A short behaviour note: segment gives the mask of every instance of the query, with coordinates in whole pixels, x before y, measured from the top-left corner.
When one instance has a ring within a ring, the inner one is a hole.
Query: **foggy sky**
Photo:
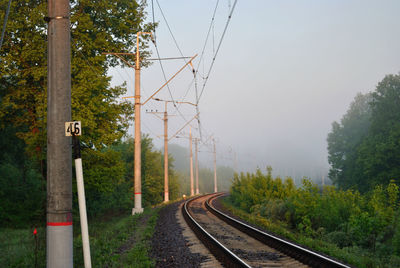
[[[203,138],[212,133],[217,139],[218,163],[233,165],[233,151],[237,152],[239,170],[252,171],[257,167],[264,169],[266,165],[271,165],[283,175],[312,175],[315,170],[328,170],[326,137],[334,120],[339,121],[358,91],[364,93],[374,90],[377,84],[387,74],[400,72],[400,21],[399,17],[400,1],[390,0],[280,1],[249,1],[239,0],[200,103]],[[159,0],[161,6],[179,46],[185,56],[200,55],[215,6],[216,0],[197,1]],[[203,77],[211,62],[214,42],[214,51],[217,45],[228,15],[228,8],[234,1],[221,0],[215,18],[214,35],[210,36],[200,73]],[[157,6],[155,6],[155,17],[159,24],[157,31],[157,42],[161,57],[175,57],[180,55]],[[152,114],[146,114],[145,109],[163,111],[163,104],[154,102],[143,108],[143,119],[142,132],[147,133],[154,139],[156,146],[162,148],[162,140],[156,136],[163,134],[163,122]],[[150,67],[142,70],[142,94],[147,97],[165,82],[158,62],[154,62]],[[185,101],[195,102],[194,86],[189,87],[193,74],[186,68],[169,86],[175,100],[180,100],[189,88]],[[133,69],[112,69],[113,84],[128,83],[129,95],[133,95]],[[168,79],[185,63],[181,60],[163,62]],[[179,115],[169,117],[169,135],[174,134],[184,123],[184,119]],[[190,119],[195,113],[193,106],[183,105],[179,108],[185,119]],[[201,154],[203,162],[211,164],[212,154],[205,152]],[[188,140],[181,138],[170,142],[188,146]],[[165,88],[157,97],[171,99]],[[152,20],[151,3],[149,0],[148,19]],[[176,111],[170,104],[168,113],[176,115]],[[198,77],[198,84],[201,91],[203,79]],[[211,150],[203,145],[203,151]],[[198,136],[197,130],[193,128],[193,133]],[[194,66],[198,65],[198,56]]]

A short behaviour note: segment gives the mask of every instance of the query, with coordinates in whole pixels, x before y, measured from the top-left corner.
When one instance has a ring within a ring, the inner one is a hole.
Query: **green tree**
[[[328,161],[331,166],[329,173],[330,179],[338,186],[346,189],[354,186],[358,186],[361,183],[358,171],[358,167],[355,163],[358,155],[358,148],[367,134],[370,124],[371,111],[369,103],[372,99],[370,94],[365,95],[358,93],[355,98],[346,114],[342,118],[339,124],[338,122],[332,122],[332,129],[327,138],[328,146]]]
[[[45,199],[45,184],[40,174],[32,161],[23,153],[25,146],[24,142],[15,136],[16,130],[11,126],[7,126],[0,130],[0,183],[2,186],[0,190],[0,226],[26,227],[27,222],[34,224],[41,220],[44,215]]]
[[[142,158],[141,175],[142,173],[142,184],[143,202],[144,206],[154,205],[160,203],[164,200],[164,168],[163,164],[164,158],[160,150],[155,150],[152,140],[148,135],[142,135],[142,153],[141,151]],[[112,150],[114,150],[120,154],[123,162],[124,162],[124,174],[122,179],[127,186],[128,195],[132,199],[134,198],[133,194],[134,190],[133,188],[134,168],[134,139],[129,136],[126,140],[112,146]],[[174,158],[169,157],[169,187],[170,199],[173,200],[179,197],[180,193],[180,188],[178,182],[178,177],[173,167]]]
[[[119,141],[127,131],[128,121],[133,119],[133,103],[120,101],[120,96],[126,92],[125,85],[110,87],[111,78],[107,76],[108,68],[122,64],[117,59],[101,54],[110,51],[134,51],[137,31],[150,31],[154,25],[145,23],[145,1],[115,0],[81,1],[71,0],[71,73],[72,119],[82,121],[83,135],[81,139],[85,146],[82,154],[88,193],[94,203],[100,192],[111,197],[113,191],[122,185],[124,171],[121,157],[108,149],[111,145]],[[12,2],[5,38],[0,54],[0,132],[8,132],[25,142],[19,148],[20,159],[25,163],[12,166],[2,166],[10,169],[9,178],[17,185],[21,185],[26,180],[36,181],[37,175],[27,176],[32,169],[40,172],[44,184],[46,175],[46,143],[47,77],[47,25],[44,19],[47,15],[47,1],[24,0]],[[141,55],[145,58],[149,55],[146,42],[140,42]],[[0,10],[5,10],[8,1],[0,0]],[[3,11],[0,15],[0,22],[4,19]],[[20,156],[26,151],[27,158]],[[20,166],[24,167],[21,172],[17,172]],[[135,60],[127,58],[133,65]],[[39,186],[44,192],[46,187]],[[143,66],[148,65],[143,59]],[[32,200],[36,198],[32,192]]]
[[[368,135],[360,146],[358,153],[357,163],[360,171],[357,175],[363,179],[363,190],[372,189],[375,185],[382,184],[387,185],[393,179],[398,185],[400,181],[400,75],[387,75],[378,85],[375,92],[373,92],[371,104],[371,127]]]
[[[72,108],[72,119],[81,120],[83,125],[82,141],[96,149],[100,149],[111,144],[122,137],[128,127],[128,120],[132,119],[133,107],[131,103],[119,101],[119,97],[126,92],[126,88],[122,86],[110,87],[110,78],[106,75],[109,68],[120,63],[114,58],[108,58],[101,53],[109,51],[132,51],[134,47],[136,38],[136,32],[142,30],[150,30],[152,24],[145,24],[144,1],[141,5],[136,1],[90,1],[71,1],[71,10]],[[47,2],[26,0],[12,2],[7,33],[1,53],[0,77],[3,88],[0,111],[0,118],[3,124],[12,123],[20,128],[18,134],[27,144],[27,152],[31,155],[35,155],[37,151],[42,151],[41,160],[45,157],[46,126],[47,66],[46,47],[47,26],[43,18],[47,16]],[[8,1],[2,0],[0,8],[4,9]],[[141,42],[141,49],[147,49],[146,42]],[[144,51],[141,55],[145,56],[149,54]]]

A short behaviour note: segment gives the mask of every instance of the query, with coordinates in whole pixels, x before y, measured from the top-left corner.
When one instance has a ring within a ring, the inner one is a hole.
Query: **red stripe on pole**
[[[136,194],[141,194],[141,192],[137,192],[139,193],[133,193]]]
[[[71,222],[47,222],[47,226],[69,226],[74,224]]]

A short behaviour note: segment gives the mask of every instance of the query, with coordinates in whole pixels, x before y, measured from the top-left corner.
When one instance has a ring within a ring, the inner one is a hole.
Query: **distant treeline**
[[[339,122],[333,122],[332,129],[327,138],[328,144],[328,160],[331,166],[329,176],[333,183],[343,189],[356,189],[362,192],[366,192],[373,189],[378,185],[388,185],[390,181],[394,181],[398,186],[400,182],[400,75],[387,75],[377,86],[375,91],[364,95],[359,93],[352,102],[348,111]]]

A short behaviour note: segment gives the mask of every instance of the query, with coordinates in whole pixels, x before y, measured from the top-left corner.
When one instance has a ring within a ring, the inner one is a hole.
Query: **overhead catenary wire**
[[[185,63],[188,67],[191,72],[192,70],[188,65],[188,63],[186,59],[188,57],[184,57],[182,50],[181,50],[168,22],[166,17],[158,1],[159,0],[156,0],[157,4],[159,8],[166,25],[173,40],[181,56],[180,59],[183,59]],[[170,96],[173,103],[174,107],[181,118],[185,121],[187,121],[187,119],[183,113],[179,110],[180,105],[173,97],[168,84],[167,85],[168,91],[170,92]],[[167,81],[167,79],[163,65],[161,61],[161,59],[157,44],[157,42],[155,42],[155,46],[158,60],[164,77],[164,80]],[[155,22],[154,1],[152,0],[152,12],[153,24],[155,24]],[[181,102],[183,102],[189,91],[191,86],[189,86],[189,87],[182,99]],[[154,37],[156,40],[156,34],[154,30]],[[192,81],[191,84],[193,83]]]
[[[186,61],[183,54],[181,49],[180,48],[172,31],[167,20],[161,7],[158,0],[156,0],[158,6],[160,10],[162,16],[164,20],[174,42],[180,54],[185,62],[186,64]],[[154,21],[154,8],[153,10],[153,23]],[[188,68],[190,68],[189,66]],[[153,3],[153,0],[152,1]]]
[[[143,124],[146,129],[152,134],[153,134],[153,136],[159,139],[163,139],[158,136],[160,135],[158,135],[153,131],[152,130],[150,127],[146,125],[144,121],[142,121]]]
[[[94,73],[98,73],[99,74],[103,72],[101,70],[97,70],[89,61],[87,57],[83,54],[81,50],[78,49],[77,51],[80,53],[87,65]],[[157,138],[162,139],[156,135],[154,131],[145,124],[143,120],[142,122],[143,124],[146,129]],[[122,80],[125,80],[122,75],[118,69],[115,69],[120,76]],[[125,70],[126,71],[126,75],[130,78],[129,73]],[[129,88],[126,90],[130,91],[133,89]],[[154,107],[155,107],[154,104],[150,104]],[[130,79],[130,80],[132,83],[134,82]],[[75,40],[71,39],[72,42]],[[143,89],[143,86],[142,87]]]
[[[153,32],[154,40],[154,44],[156,49],[157,57],[158,62],[159,60],[160,67],[162,71],[164,78],[165,81],[167,81],[166,75],[160,58],[160,54],[158,48],[156,36],[156,31],[154,27],[154,34]],[[155,25],[155,18],[154,7],[153,0],[152,1],[152,13],[153,25]],[[167,83],[167,88],[171,98],[175,106],[175,102],[172,95],[169,85]]]
[[[200,116],[199,105],[198,85],[197,84],[197,77],[199,73],[199,69],[202,62],[204,63],[203,58],[205,50],[208,40],[213,24],[214,24],[216,12],[219,4],[219,0],[216,3],[213,13],[208,31],[206,37],[203,47],[198,64],[194,75],[195,85],[196,105],[197,103],[196,110],[196,111],[199,115],[197,119],[199,130],[200,139],[202,140],[202,136]],[[203,65],[203,70],[204,68],[204,64]]]
[[[196,102],[197,105],[196,108],[198,116],[198,129],[201,138],[201,132],[207,132],[201,124],[199,116],[199,103],[205,89],[214,64],[224,38],[237,2],[237,0],[235,0],[231,8],[231,1],[228,1],[228,18],[225,25],[223,32],[217,44],[215,37],[215,21],[217,10],[218,10],[219,0],[218,0],[213,10],[212,17],[208,30],[206,38],[201,54],[200,58],[197,64],[197,67],[194,71],[194,77],[190,83],[187,89],[181,97],[182,101],[187,97],[194,83],[195,84]],[[205,51],[209,40],[210,40],[210,35],[212,35],[212,50],[213,56],[212,61],[206,73],[203,70],[203,76],[200,73],[200,67],[202,63],[204,64]],[[158,0],[156,2],[170,34],[174,42],[176,47],[183,58],[183,54],[175,37]],[[203,77],[202,85],[200,95],[197,85],[197,77]],[[155,23],[154,1],[152,0],[152,5],[153,23]],[[158,58],[161,66],[162,65],[159,53],[158,48],[156,48],[158,54]],[[176,106],[178,114],[182,114],[181,113]],[[165,74],[163,78],[166,78]]]
[[[202,89],[198,98],[197,103],[197,105],[201,98],[208,80],[208,79],[213,67],[220,48],[225,35],[228,27],[231,20],[232,15],[234,10],[237,3],[237,0],[235,0],[235,1],[230,12],[226,23],[221,37],[215,53],[212,60],[211,64],[204,82],[202,88]]]
[[[164,13],[158,0],[156,0],[158,6],[160,10],[162,16],[168,29],[171,36],[175,44],[175,45],[179,52],[183,60],[187,63],[186,58],[187,57],[184,57],[183,53],[173,33]],[[154,15],[153,0],[152,1],[153,20],[153,24],[154,22]],[[179,113],[180,113],[179,109],[180,105],[179,103],[176,107]],[[186,92],[185,94],[181,101],[183,101],[185,98],[187,94]],[[197,106],[196,109],[196,113],[198,113],[199,112]],[[190,71],[194,71],[188,66],[187,69],[188,67]],[[189,87],[187,91],[188,93],[191,87]],[[186,120],[185,118],[184,120]]]
[[[154,35],[155,45],[157,56],[160,66],[165,82],[167,82],[167,79],[163,65],[161,61],[160,55],[156,39],[156,32],[154,28]],[[157,3],[162,15],[171,35],[172,35],[174,41],[185,63],[187,63],[187,62],[180,48],[179,47],[173,34],[165,17],[160,5],[159,6],[158,0],[156,0]],[[166,84],[167,88],[172,101],[175,108],[183,119],[186,121],[186,119],[179,109],[178,105],[176,105],[176,101],[174,99],[170,89],[169,84]],[[151,1],[152,5],[152,14],[153,24],[155,24],[155,22],[154,1],[153,0]]]
[[[202,52],[201,52],[199,60],[198,65],[195,71],[196,71],[196,76],[198,73],[198,71],[201,63],[203,59],[205,50],[208,40],[210,34],[212,29],[213,24],[214,24],[216,12],[218,7],[219,1],[219,0],[216,3],[211,20],[210,24],[206,37],[203,47]]]
[[[195,78],[193,78],[189,84],[188,88],[187,89],[184,94],[183,94],[181,98],[179,98],[181,102],[184,101],[192,86],[195,81]]]

